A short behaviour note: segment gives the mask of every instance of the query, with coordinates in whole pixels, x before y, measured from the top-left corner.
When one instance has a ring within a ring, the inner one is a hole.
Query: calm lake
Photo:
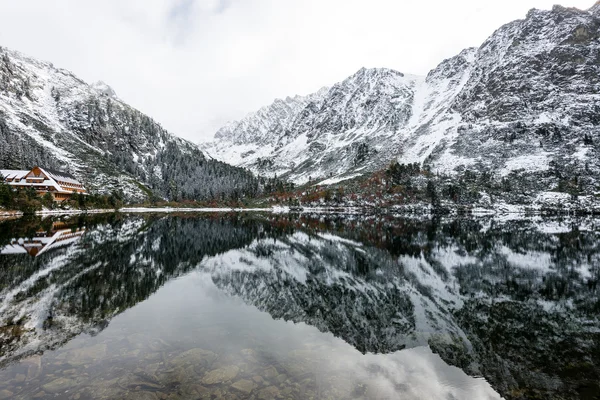
[[[522,219],[464,218],[412,219],[378,216],[239,214],[132,215],[112,214],[68,218],[24,219],[0,222],[0,399],[388,399],[600,399],[600,222],[592,219]]]

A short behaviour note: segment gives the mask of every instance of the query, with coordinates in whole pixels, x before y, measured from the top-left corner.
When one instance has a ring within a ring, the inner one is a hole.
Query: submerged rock
[[[12,398],[13,394],[14,393],[8,390],[0,390],[0,400],[3,400]]]
[[[197,394],[201,396],[201,398],[210,398],[211,394],[211,390],[208,388],[201,385],[194,385],[193,388]]]
[[[53,393],[55,394],[64,392],[66,390],[70,389],[76,385],[76,381],[72,379],[64,378],[58,378],[42,386],[42,389],[47,392]]]
[[[230,386],[237,390],[246,394],[248,394],[258,386],[253,382],[249,380],[244,379],[238,381]]]
[[[171,362],[177,366],[182,365],[190,364],[196,366],[208,367],[216,360],[217,356],[216,354],[210,351],[199,348],[195,348],[184,352],[175,357]]]
[[[160,383],[166,386],[175,386],[185,382],[197,379],[197,375],[192,364],[187,367],[181,367],[179,366],[173,369],[165,371],[158,376]]]
[[[274,368],[276,367],[271,366],[264,371],[263,375],[266,379],[270,379],[269,380],[278,376],[279,374],[279,372]]]
[[[261,400],[269,400],[274,399],[280,396],[280,391],[277,387],[273,386],[271,386],[261,390],[258,394],[258,399]]]
[[[232,380],[238,375],[239,371],[239,367],[231,365],[233,366],[228,366],[216,369],[209,372],[202,378],[202,383],[208,385],[221,383]]]
[[[159,400],[159,398],[157,394],[153,392],[143,391],[145,392],[132,392],[128,394],[125,398],[125,399],[130,400]]]

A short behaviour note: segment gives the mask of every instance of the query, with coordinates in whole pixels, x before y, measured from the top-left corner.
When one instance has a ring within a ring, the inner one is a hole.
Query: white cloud
[[[102,80],[110,84],[124,100],[153,117],[174,133],[195,141],[208,139],[226,120],[238,118],[279,97],[296,94],[306,94],[341,80],[362,67],[390,67],[408,73],[425,74],[443,59],[453,56],[466,47],[479,45],[500,25],[525,16],[530,8],[551,8],[554,0],[510,0],[491,2],[467,0],[417,2],[403,0],[54,0],[0,0],[0,44],[49,61],[73,72],[88,81]],[[593,0],[570,0],[569,6],[589,8]]]

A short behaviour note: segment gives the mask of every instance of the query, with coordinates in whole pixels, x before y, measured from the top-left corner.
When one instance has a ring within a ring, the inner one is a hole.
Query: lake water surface
[[[460,218],[411,219],[380,216],[223,214],[133,215],[113,214],[55,219],[24,219],[0,222],[0,399],[354,399],[587,399],[600,398],[600,221],[591,220]]]

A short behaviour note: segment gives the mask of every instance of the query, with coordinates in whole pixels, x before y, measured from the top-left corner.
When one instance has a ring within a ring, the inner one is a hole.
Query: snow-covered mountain
[[[281,99],[238,122],[230,124],[220,129],[215,136],[215,142],[202,146],[210,155],[236,165],[245,166],[258,173],[269,175],[289,175],[294,181],[303,183],[312,178],[324,177],[348,172],[365,170],[366,163],[384,158],[388,160],[398,153],[400,141],[394,140],[395,134],[411,121],[414,90],[423,79],[387,69],[362,69],[354,75],[339,83],[307,96]],[[383,153],[384,157],[373,155]]]
[[[51,63],[40,61],[11,50],[0,48],[0,167],[7,169],[28,169],[36,165],[67,171],[75,175],[89,187],[100,191],[123,190],[130,199],[143,199],[151,193],[172,199],[188,198],[199,199],[227,196],[235,192],[248,192],[257,189],[256,181],[250,172],[208,159],[196,145],[172,135],[150,118],[123,102],[111,87],[101,81],[90,86],[68,71],[54,67]]]
[[[547,11],[532,9],[525,18],[502,26],[478,48],[466,49],[456,56],[444,61],[423,78],[385,69],[362,69],[344,81],[306,97],[281,100],[221,129],[213,141],[202,146],[213,157],[233,164],[247,167],[256,172],[286,176],[298,183],[311,181],[329,183],[374,171],[396,159],[401,163],[419,163],[430,166],[432,170],[451,174],[471,168],[478,171],[488,171],[500,178],[518,172],[514,179],[527,179],[547,190],[564,178],[584,177],[586,190],[593,191],[600,172],[598,153],[600,136],[600,4],[587,11],[557,6]]]

